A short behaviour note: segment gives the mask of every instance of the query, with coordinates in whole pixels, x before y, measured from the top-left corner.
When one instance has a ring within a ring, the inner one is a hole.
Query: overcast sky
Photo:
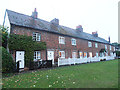
[[[50,21],[55,18],[58,18],[59,20],[60,25],[66,26],[71,28],[75,29],[77,25],[82,25],[83,29],[83,31],[91,34],[92,32],[96,31],[98,32],[98,36],[108,40],[109,35],[111,39],[111,42],[118,42],[118,1],[120,0],[2,0],[0,3],[0,24],[4,23],[3,22],[5,11],[7,9],[12,10],[16,12],[22,13],[27,15],[31,15],[34,8],[37,8],[38,14],[38,18],[48,21]]]

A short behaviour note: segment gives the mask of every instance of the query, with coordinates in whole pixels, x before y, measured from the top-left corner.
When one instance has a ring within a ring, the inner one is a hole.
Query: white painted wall
[[[7,12],[5,12],[6,16],[5,14],[4,23],[4,27],[9,27],[8,30],[8,34],[10,34],[10,30],[11,26],[10,28],[10,23]]]

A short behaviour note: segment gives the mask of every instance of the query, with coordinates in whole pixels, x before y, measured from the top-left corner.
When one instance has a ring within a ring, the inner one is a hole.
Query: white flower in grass
[[[60,78],[59,76],[58,78]]]
[[[49,85],[49,87],[52,87],[52,85]]]
[[[35,87],[35,85],[32,86]]]
[[[58,83],[58,81],[55,82]]]
[[[48,78],[48,75],[45,76]]]
[[[72,83],[75,84],[75,82]]]

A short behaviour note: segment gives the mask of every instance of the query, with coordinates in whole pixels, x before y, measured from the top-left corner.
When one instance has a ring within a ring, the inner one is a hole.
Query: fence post
[[[58,68],[59,66],[59,57],[58,59]]]
[[[74,66],[75,64],[75,57],[74,59]]]

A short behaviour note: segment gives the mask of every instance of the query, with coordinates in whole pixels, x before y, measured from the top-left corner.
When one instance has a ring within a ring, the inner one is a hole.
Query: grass
[[[107,61],[103,62],[99,62],[95,63],[85,64],[70,66],[61,67],[53,69],[43,70],[36,71],[29,73],[25,73],[9,77],[3,78],[3,88],[118,88],[118,61],[117,59],[115,60]]]

